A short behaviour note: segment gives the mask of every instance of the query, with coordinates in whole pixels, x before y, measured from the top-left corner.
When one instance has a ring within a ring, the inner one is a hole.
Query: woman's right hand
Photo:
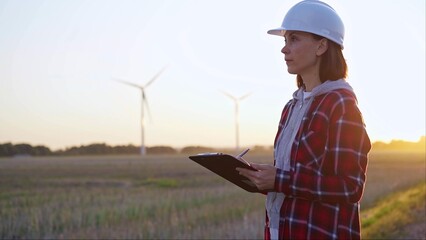
[[[236,168],[240,175],[247,177],[250,181],[254,183],[259,190],[273,190],[275,185],[276,169],[275,167],[269,164],[259,164],[251,163],[252,164],[250,165],[258,171],[255,171],[243,168]]]

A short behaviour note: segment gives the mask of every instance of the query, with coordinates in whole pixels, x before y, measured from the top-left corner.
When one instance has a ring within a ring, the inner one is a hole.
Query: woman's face
[[[281,51],[284,55],[288,70],[289,74],[297,74],[302,75],[315,73],[315,71],[319,71],[317,65],[319,66],[319,59],[318,55],[317,55],[320,43],[320,40],[314,39],[313,35],[309,33],[298,31],[286,31],[284,37],[285,41],[285,45]]]

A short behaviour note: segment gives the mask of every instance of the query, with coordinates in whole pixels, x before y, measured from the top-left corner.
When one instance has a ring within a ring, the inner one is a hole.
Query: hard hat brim
[[[268,34],[280,36],[284,37],[286,31],[287,30],[281,27],[280,28],[272,29],[267,31]]]
[[[267,31],[268,34],[273,35],[284,37],[286,31],[297,31],[306,32],[318,35],[328,39],[338,44],[341,48],[341,49],[345,48],[343,46],[342,40],[341,42],[334,40],[329,37],[316,33],[309,31],[300,30],[294,29],[286,29],[282,27],[277,28],[273,29]]]

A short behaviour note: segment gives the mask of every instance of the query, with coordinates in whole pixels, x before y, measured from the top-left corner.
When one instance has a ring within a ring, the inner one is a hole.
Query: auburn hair
[[[321,57],[319,71],[319,75],[321,83],[323,83],[328,80],[335,81],[343,78],[344,80],[347,76],[347,65],[345,59],[343,55],[341,46],[334,42],[327,39],[328,43],[328,48],[325,53]],[[302,78],[298,73],[297,78],[297,87],[301,88],[304,84]],[[314,34],[312,34],[315,40],[320,40],[324,38],[324,37]]]

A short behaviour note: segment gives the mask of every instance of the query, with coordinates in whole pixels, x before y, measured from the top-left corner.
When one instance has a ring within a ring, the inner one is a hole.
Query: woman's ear
[[[316,54],[318,56],[320,56],[326,52],[328,48],[328,40],[325,38],[321,38],[323,39],[319,40],[319,43]]]

